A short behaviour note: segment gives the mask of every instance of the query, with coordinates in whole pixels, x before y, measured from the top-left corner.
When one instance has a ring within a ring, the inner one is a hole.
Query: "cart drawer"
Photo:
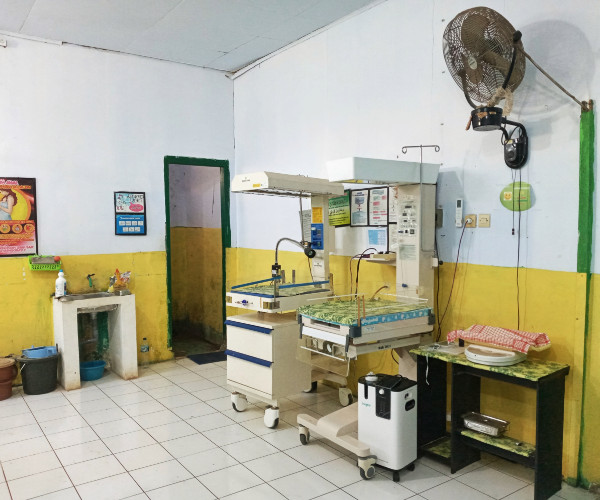
[[[269,361],[273,361],[272,346],[272,334],[273,330],[265,329],[258,330],[252,325],[245,325],[242,323],[236,323],[235,327],[230,321],[227,325],[227,346],[230,350],[246,354],[251,356]]]
[[[236,353],[228,349],[227,364],[227,380],[253,388],[264,393],[271,394],[273,385],[273,374],[271,366],[265,366],[266,362],[263,360],[254,360],[242,354],[245,359],[238,357],[241,353]],[[264,364],[257,364],[262,361]]]

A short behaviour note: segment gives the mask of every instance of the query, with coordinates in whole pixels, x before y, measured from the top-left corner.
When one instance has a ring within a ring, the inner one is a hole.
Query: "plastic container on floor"
[[[58,354],[41,358],[35,359],[24,357],[16,358],[20,365],[21,376],[23,383],[23,390],[25,394],[32,395],[45,394],[54,391],[57,385]]]
[[[22,355],[28,358],[37,359],[46,357],[57,354],[56,346],[52,346],[36,347],[33,346],[30,348],[22,350]]]
[[[87,362],[80,363],[80,376],[82,381],[91,381],[99,379],[103,376],[104,369],[106,364],[105,361],[91,361]]]
[[[17,374],[17,370],[15,360],[11,358],[0,358],[0,401],[10,398],[12,395],[12,385],[15,378]]]

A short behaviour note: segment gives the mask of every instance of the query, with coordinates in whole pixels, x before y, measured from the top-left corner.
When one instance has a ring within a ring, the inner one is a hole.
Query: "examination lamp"
[[[474,130],[479,131],[501,130],[503,134],[502,141],[504,149],[504,159],[507,166],[513,169],[519,169],[526,163],[528,155],[528,137],[525,127],[520,123],[509,120],[503,116],[503,112],[502,108],[485,106],[476,108],[471,112],[471,118],[468,128],[472,125]],[[510,125],[515,126],[509,134],[506,129],[505,125]],[[518,137],[513,138],[513,134],[518,128],[519,132]]]
[[[279,240],[276,245],[275,254],[275,262],[272,266],[272,277],[279,276],[281,267],[278,263],[278,249],[280,242],[287,241],[303,249],[305,255],[309,258],[314,258],[316,255],[316,251],[311,247],[311,242],[305,241],[300,242],[292,239],[284,237]]]

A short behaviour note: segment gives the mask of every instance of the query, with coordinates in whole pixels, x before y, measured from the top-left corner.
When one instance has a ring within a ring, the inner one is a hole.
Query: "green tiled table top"
[[[438,350],[434,350],[428,349],[428,345],[410,350],[411,353],[422,356],[427,356],[450,363],[454,363],[472,367],[479,369],[524,379],[535,381],[562,370],[566,368],[568,371],[569,365],[557,362],[532,359],[528,359],[514,365],[508,366],[492,366],[474,363],[466,358],[465,354],[452,354]]]
[[[371,322],[366,320],[365,324],[369,324],[373,322],[382,322],[426,316],[428,308],[426,304],[404,304],[389,300],[364,300],[364,314],[361,300],[359,305],[356,300],[330,300],[325,302],[302,306],[298,310],[299,314],[320,320],[343,325],[357,325],[359,309],[360,306],[361,322],[366,318],[372,318]]]

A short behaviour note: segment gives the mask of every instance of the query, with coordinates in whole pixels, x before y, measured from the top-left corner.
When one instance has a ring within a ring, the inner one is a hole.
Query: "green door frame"
[[[223,160],[170,156],[164,156],[164,177],[166,222],[166,250],[167,284],[168,330],[167,347],[172,350],[172,305],[171,272],[170,205],[169,180],[169,165],[187,165],[219,168],[221,176],[220,188],[221,202],[221,232],[222,254],[222,288],[221,292],[223,325],[226,317],[225,295],[226,287],[226,249],[231,248],[230,209],[230,183],[229,160]]]

